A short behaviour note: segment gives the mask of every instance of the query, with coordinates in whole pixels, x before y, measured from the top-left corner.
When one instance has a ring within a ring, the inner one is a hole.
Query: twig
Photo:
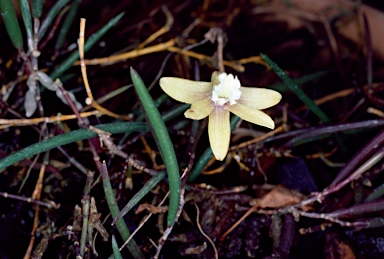
[[[197,213],[196,218],[197,226],[201,234],[209,241],[213,248],[214,249],[215,257],[216,259],[220,258],[218,256],[218,252],[214,243],[210,237],[205,233],[201,227],[199,220],[200,212],[198,207],[196,203],[194,203],[194,204],[196,208]]]
[[[77,114],[73,114],[69,115],[60,115],[48,117],[44,117],[27,119],[0,119],[0,125],[4,125],[8,127],[17,126],[25,126],[37,124],[42,122],[49,123],[54,123],[59,121],[63,121],[75,119],[77,118]],[[80,118],[86,118],[90,116],[99,116],[103,114],[100,111],[96,110],[94,111],[79,113]]]
[[[94,173],[95,172],[89,171],[87,174],[87,178],[83,194],[82,205],[82,230],[80,242],[80,253],[82,257],[84,257],[85,249],[87,241],[88,225],[89,220],[90,202],[90,195],[91,185],[93,181]]]
[[[136,233],[140,230],[153,214],[154,213],[149,213],[140,223],[140,224],[120,248],[119,250],[121,251],[133,238]],[[167,193],[158,205],[157,207],[161,207],[168,197],[169,196],[169,192],[167,192]]]
[[[36,199],[23,197],[18,195],[10,194],[6,192],[0,192],[0,196],[4,196],[2,197],[7,198],[18,200],[29,203],[35,204],[41,206],[47,207],[49,209],[58,209],[60,206],[61,205],[54,202],[55,201],[43,202],[41,201]]]
[[[174,22],[174,19],[171,13],[165,5],[162,5],[161,10],[162,8],[162,10],[166,16],[166,24],[157,31],[149,36],[145,41],[140,44],[139,43],[138,49],[141,49],[156,39],[161,35],[168,32],[171,28]]]
[[[85,26],[86,20],[82,17],[80,23],[79,45],[79,55],[80,59],[81,71],[83,79],[84,84],[88,98],[86,100],[87,105],[91,105],[94,108],[107,115],[117,119],[126,120],[131,120],[130,116],[116,114],[101,106],[95,101],[89,84],[86,69],[86,65],[84,59],[84,42]]]

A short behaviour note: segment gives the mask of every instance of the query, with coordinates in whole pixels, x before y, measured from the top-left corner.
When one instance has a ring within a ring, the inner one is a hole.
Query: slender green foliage
[[[84,50],[85,52],[89,50],[103,35],[121,19],[124,14],[125,13],[121,13],[112,19],[98,31],[91,35],[84,45]],[[64,61],[58,66],[54,72],[50,74],[50,77],[54,80],[59,77],[67,70],[72,66],[75,61],[79,59],[79,54],[77,50],[76,50]]]
[[[29,157],[46,151],[56,147],[72,143],[77,141],[91,138],[97,136],[96,133],[88,129],[80,129],[56,136],[42,141],[29,146],[14,153],[0,160],[0,170]],[[113,123],[97,125],[96,127],[105,131],[109,132],[113,134],[126,132],[141,131],[145,131],[149,129],[145,123],[127,122],[119,122],[117,123]]]
[[[99,104],[101,104],[110,99],[115,97],[129,89],[134,85],[132,84],[124,86],[123,86],[116,89],[97,99],[96,102]]]
[[[123,258],[121,254],[117,243],[114,235],[112,235],[112,247],[113,251],[114,259],[121,259]]]
[[[384,184],[381,184],[381,185],[377,187],[366,197],[364,201],[366,202],[370,202],[378,199],[384,195]]]
[[[41,39],[45,34],[47,30],[52,23],[55,18],[60,11],[70,0],[58,0],[54,6],[50,9],[46,17],[42,23],[41,24],[38,34],[38,38]]]
[[[114,223],[121,218],[130,211],[133,207],[137,205],[140,200],[149,192],[164,178],[166,174],[163,171],[158,173],[158,174],[154,176],[148,181],[145,184],[130,200],[126,205],[121,211],[117,217],[113,220],[112,224],[116,224]]]
[[[101,170],[102,172],[103,186],[107,203],[111,213],[112,217],[115,218],[120,212],[120,210],[117,204],[112,187],[110,181],[107,169],[105,163],[103,163],[102,166]],[[120,234],[124,241],[125,241],[129,238],[130,234],[130,232],[123,218],[122,218],[116,222],[116,226]],[[142,254],[135,241],[131,240],[127,245],[127,247],[130,252],[135,259],[144,258]]]
[[[38,18],[39,19],[41,17],[43,4],[44,2],[44,0],[32,0],[32,14],[34,18]]]
[[[199,158],[191,172],[191,173],[188,178],[189,183],[190,182],[193,182],[202,172],[207,165],[210,160],[213,156],[213,153],[211,147],[208,147],[200,158]],[[236,126],[240,120],[241,119],[237,116],[233,116],[231,119],[231,124],[230,122],[231,128],[232,131]]]
[[[82,222],[82,226],[80,242],[80,253],[83,258],[84,256],[85,250],[87,242],[88,230],[89,217],[90,209],[90,199],[91,185],[93,181],[94,172],[88,172],[87,174],[87,178],[83,193],[82,204],[82,215],[83,213]]]
[[[308,82],[311,82],[321,78],[326,75],[328,75],[334,71],[331,70],[327,70],[323,71],[319,71],[311,74],[305,75],[299,78],[295,79],[293,79],[293,81],[296,85],[300,85],[304,84]],[[277,91],[280,92],[288,91],[289,89],[285,83],[280,83],[267,87],[269,88]]]
[[[33,35],[32,24],[31,13],[30,9],[29,2],[28,0],[18,0],[21,13],[26,31],[28,41],[32,44],[33,40]]]
[[[16,15],[12,2],[12,0],[0,0],[0,9],[3,20],[8,34],[12,42],[15,47],[16,48],[20,50],[23,48],[23,41],[19,24]]]
[[[191,105],[189,104],[180,104],[182,105],[178,105],[176,108],[169,111],[162,116],[163,120],[166,121],[170,120],[185,112],[188,108],[189,109]]]
[[[144,120],[146,115],[142,112],[142,108],[140,107],[136,109],[131,113],[137,116],[136,121],[142,121]],[[169,95],[163,94],[158,97],[158,98],[154,100],[155,106],[158,107],[166,100],[170,97],[167,96]]]
[[[294,92],[299,99],[314,113],[322,122],[328,123],[329,119],[325,113],[317,106],[313,100],[309,98],[287,74],[275,63],[264,54],[261,54],[261,56],[272,69],[281,79],[287,86],[290,90]]]
[[[76,14],[79,6],[81,2],[81,0],[74,0],[68,13],[64,21],[61,29],[59,33],[57,41],[55,45],[55,49],[57,50],[61,48],[64,42],[67,35],[68,31],[72,24]]]
[[[170,198],[168,210],[167,223],[168,226],[173,226],[177,213],[180,201],[180,187],[181,183],[180,178],[178,165],[174,149],[166,127],[159,112],[156,107],[152,98],[142,80],[135,70],[131,67],[131,77],[139,99],[147,116],[150,126],[164,162],[168,176],[170,192]]]

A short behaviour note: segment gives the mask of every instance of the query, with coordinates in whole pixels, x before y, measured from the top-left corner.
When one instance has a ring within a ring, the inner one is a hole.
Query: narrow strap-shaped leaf
[[[8,34],[14,46],[18,49],[22,49],[23,47],[23,41],[19,24],[16,15],[12,2],[12,0],[0,0],[0,9],[3,20]]]
[[[32,0],[32,14],[34,18],[40,18],[42,13],[42,9],[44,1],[45,0]]]
[[[156,107],[154,102],[142,80],[136,71],[131,67],[131,77],[138,96],[141,103],[146,114],[155,139],[159,149],[166,168],[169,182],[170,194],[170,198],[168,210],[167,223],[168,226],[172,226],[176,218],[180,200],[180,187],[181,183],[180,178],[178,165],[174,149],[166,127],[159,112]]]
[[[113,251],[114,259],[121,259],[123,258],[121,254],[117,243],[114,235],[112,235],[112,247]]]
[[[260,54],[261,56],[272,69],[281,79],[287,86],[290,90],[294,92],[299,99],[314,113],[322,122],[327,123],[329,122],[329,119],[325,113],[317,106],[313,100],[309,98],[287,74],[275,63],[268,57],[264,54]]]
[[[74,0],[68,13],[64,21],[61,29],[59,33],[57,41],[55,45],[55,49],[57,50],[61,48],[64,42],[67,35],[68,31],[72,24],[74,19],[77,12],[77,10],[81,2],[81,0]]]
[[[366,202],[370,202],[375,200],[378,199],[384,195],[384,183],[382,184],[376,188],[366,197],[364,201]]]
[[[111,213],[112,217],[115,218],[120,212],[119,208],[117,204],[111,184],[107,169],[105,163],[103,163],[102,166],[101,171],[103,182],[103,186],[107,203]],[[116,222],[116,226],[120,234],[124,241],[126,241],[130,236],[130,232],[124,220],[125,219],[121,219]],[[133,258],[137,259],[144,258],[144,257],[134,240],[131,240],[127,245],[128,250],[129,250],[133,257]]]
[[[19,0],[19,5],[22,17],[23,17],[24,25],[26,30],[28,41],[32,41],[31,42],[32,45],[33,37],[32,24],[31,13],[30,9],[29,2],[28,0]]]
[[[31,145],[20,150],[0,160],[0,170],[29,157],[44,152],[53,148],[75,142],[81,140],[88,139],[97,136],[97,133],[88,129],[80,129],[56,136]],[[127,132],[140,131],[144,131],[148,130],[148,126],[144,123],[130,122],[121,122],[117,123],[113,123],[97,125],[96,127],[105,131],[109,132],[113,134]]]
[[[140,202],[140,200],[156,186],[165,176],[165,171],[164,173],[163,171],[158,173],[158,174],[154,176],[148,181],[145,184],[130,200],[126,205],[121,211],[118,216],[113,219],[112,225],[116,223],[116,221],[123,217],[126,214],[135,206]]]
[[[294,83],[297,85],[301,85],[309,82],[314,81],[332,73],[334,71],[330,70],[324,70],[326,71],[321,71],[315,72],[311,74],[305,75],[299,78],[293,79]],[[279,92],[283,92],[289,90],[289,89],[285,83],[278,83],[267,87],[270,89],[271,89],[275,90]]]
[[[60,0],[56,2],[56,3],[49,11],[46,17],[42,23],[39,30],[38,34],[38,38],[41,39],[45,34],[45,33],[56,17],[57,15],[60,11],[70,0]]]
[[[124,14],[125,13],[121,13],[112,19],[98,31],[91,35],[84,45],[84,50],[85,52],[89,50],[103,35],[121,19]],[[50,74],[50,76],[54,81],[59,77],[67,70],[72,66],[75,61],[79,59],[79,55],[78,51],[74,51],[69,57],[58,66],[54,72]]]

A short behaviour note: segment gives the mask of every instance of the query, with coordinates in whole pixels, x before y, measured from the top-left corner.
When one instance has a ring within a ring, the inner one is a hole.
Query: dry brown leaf
[[[165,213],[168,209],[168,207],[166,206],[156,206],[146,203],[144,203],[139,206],[135,213],[137,214],[143,211],[143,210],[147,210],[151,213],[156,214],[161,213]]]
[[[342,242],[340,243],[339,244],[339,249],[342,256],[342,259],[356,259],[356,257],[353,252],[352,248],[347,244],[343,242]]]
[[[294,190],[290,190],[285,187],[281,185],[278,185],[278,186],[268,193],[263,197],[262,197],[258,203],[258,207],[261,208],[278,208],[299,203],[300,202],[305,198],[305,195],[304,195],[299,192]]]
[[[185,250],[184,254],[187,255],[198,255],[202,253],[206,250],[207,246],[207,244],[205,241],[202,245],[194,247],[188,248]]]
[[[109,235],[107,231],[104,227],[100,219],[102,215],[101,213],[98,213],[94,197],[91,197],[91,205],[89,219],[89,225],[90,225],[98,231],[102,237],[104,242],[107,242],[109,237]]]

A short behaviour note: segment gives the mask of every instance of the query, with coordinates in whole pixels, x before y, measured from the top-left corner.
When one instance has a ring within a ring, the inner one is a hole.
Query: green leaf
[[[56,2],[56,3],[49,11],[46,17],[42,23],[41,24],[38,34],[38,38],[41,39],[45,34],[47,30],[52,23],[55,18],[60,11],[70,0],[60,0]]]
[[[123,17],[124,13],[121,13],[112,19],[98,31],[91,35],[84,45],[84,52],[88,51],[101,37]],[[59,65],[54,72],[50,74],[50,76],[54,81],[59,77],[67,70],[72,66],[75,61],[79,59],[79,54],[78,50],[76,50],[64,61]]]
[[[112,244],[113,254],[115,259],[121,259],[123,258],[121,254],[117,243],[114,235],[112,235]]]
[[[293,91],[300,100],[319,118],[322,122],[327,123],[330,121],[326,114],[316,105],[314,101],[307,96],[290,77],[275,63],[264,54],[260,54],[261,56],[272,69],[281,79],[291,91]]]
[[[38,18],[39,19],[41,17],[43,4],[44,0],[32,0],[32,14],[34,18]]]
[[[180,187],[181,183],[180,178],[178,165],[174,149],[166,127],[159,112],[156,107],[154,102],[142,80],[135,70],[132,67],[130,71],[133,83],[140,101],[146,114],[155,139],[159,149],[166,168],[169,182],[170,194],[170,199],[168,208],[167,225],[172,226],[175,221],[180,201]]]
[[[308,82],[311,82],[320,78],[333,72],[332,70],[328,70],[324,71],[321,71],[306,75],[303,76],[299,78],[293,80],[296,85],[300,85],[304,84]],[[275,90],[279,92],[284,92],[288,90],[290,90],[289,89],[285,83],[280,83],[270,86],[267,87],[270,89],[271,89]]]
[[[72,24],[74,19],[77,12],[77,10],[81,2],[81,0],[75,0],[72,4],[70,9],[64,21],[61,29],[59,33],[57,41],[55,45],[55,49],[57,50],[61,48],[66,38],[68,31]]]
[[[75,142],[81,140],[92,138],[97,136],[97,133],[88,129],[80,129],[56,136],[39,142],[24,148],[0,160],[0,170],[29,157],[44,152],[53,148]],[[103,124],[95,126],[95,127],[114,134],[118,133],[138,131],[145,131],[149,129],[145,123],[127,122],[120,122],[116,123]]]
[[[145,184],[130,200],[118,215],[118,216],[113,219],[112,225],[130,211],[133,207],[137,205],[140,200],[156,186],[165,176],[165,171],[164,173],[163,171],[158,173],[158,174],[154,176],[148,181]]]
[[[103,163],[101,169],[103,182],[103,186],[107,203],[111,213],[112,217],[115,218],[120,212],[119,208],[117,204],[111,184],[107,169],[105,163]],[[123,218],[121,218],[116,222],[116,226],[120,234],[124,241],[126,241],[130,236],[130,232]],[[135,259],[144,258],[142,254],[135,241],[131,240],[127,245],[127,247],[130,252]]]
[[[19,0],[19,5],[22,17],[23,17],[24,25],[26,30],[28,42],[30,42],[30,44],[33,44],[33,35],[32,26],[31,13],[29,4],[28,0]]]
[[[20,50],[23,48],[23,41],[19,24],[16,15],[12,2],[12,0],[0,0],[0,9],[3,20],[8,34],[12,42],[15,47],[16,48]]]

